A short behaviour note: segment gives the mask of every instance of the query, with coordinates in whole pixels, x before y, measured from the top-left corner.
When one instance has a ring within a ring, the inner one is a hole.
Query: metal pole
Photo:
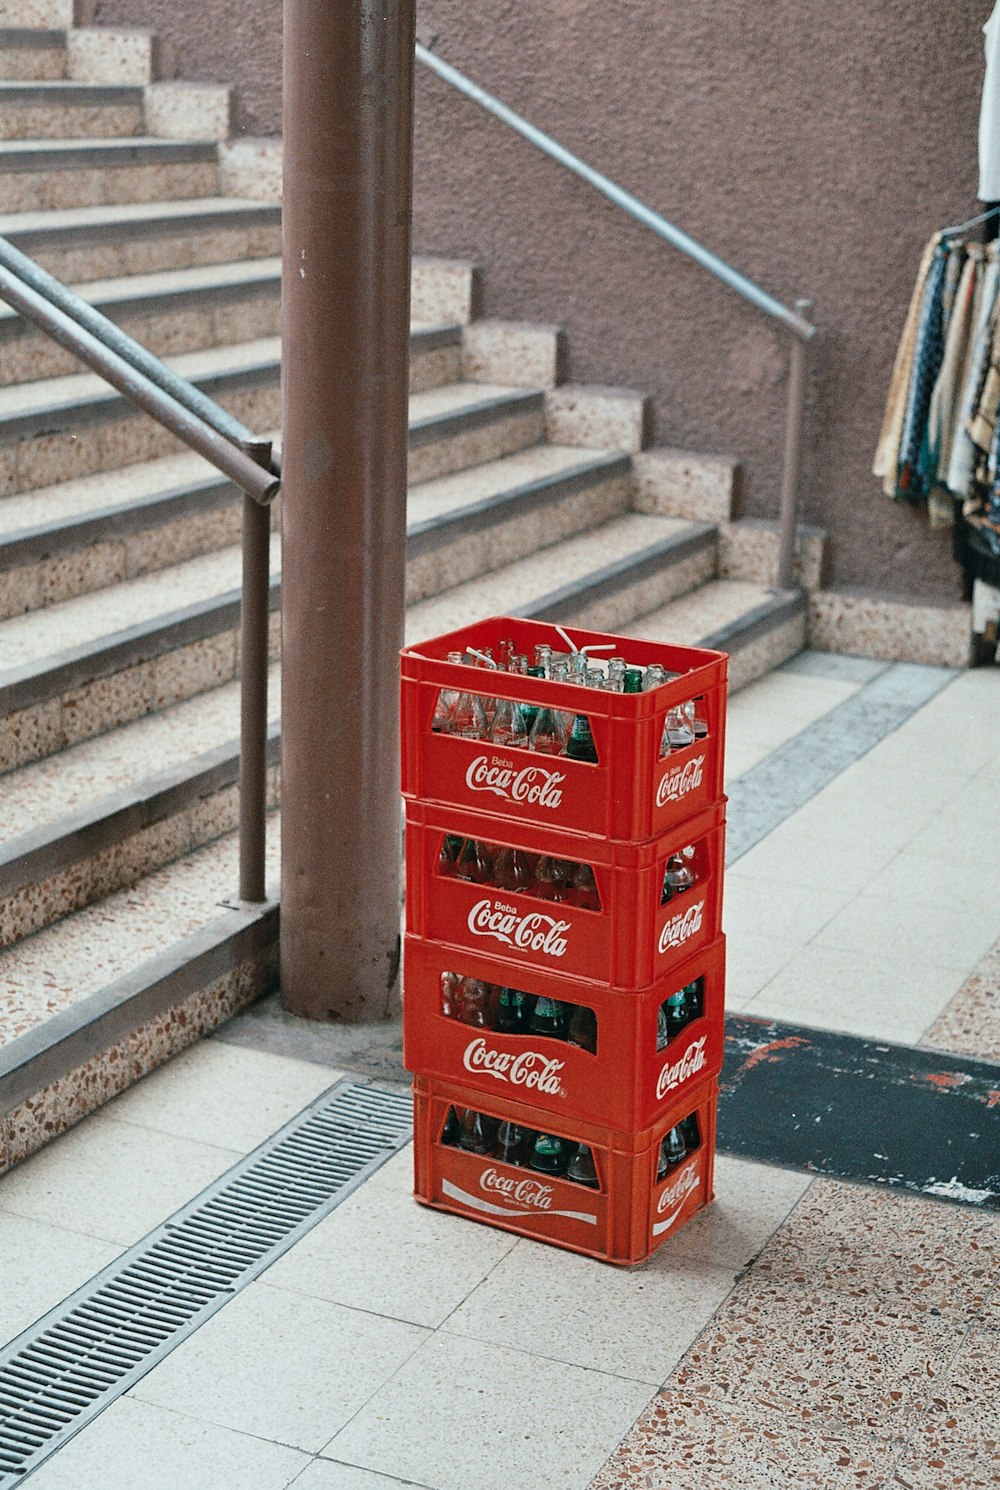
[[[298,1015],[347,1021],[384,1019],[398,1008],[400,823],[398,791],[398,662],[404,599],[414,0],[284,0],[283,416],[283,792],[281,977],[284,1005]]]
[[[270,510],[244,495],[242,538],[242,596],[240,626],[241,728],[239,791],[239,894],[242,901],[258,903],[267,899],[265,884],[266,761],[268,662]],[[270,463],[270,441],[260,441],[250,451],[266,470]]]
[[[776,582],[779,589],[794,588],[794,566],[805,402],[808,372],[808,342],[795,337],[792,343],[790,357],[788,406],[780,514],[779,550]],[[804,317],[812,308],[809,300],[796,300],[795,310]]]

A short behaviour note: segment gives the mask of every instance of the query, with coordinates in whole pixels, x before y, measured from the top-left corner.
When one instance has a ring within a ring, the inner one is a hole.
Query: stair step
[[[25,139],[96,137],[117,137],[141,134],[144,128],[142,87],[59,81],[0,82],[0,138]]]
[[[721,650],[730,653],[729,682],[733,692],[795,655],[806,645],[808,610],[806,598],[801,591],[780,591],[759,584],[730,580],[716,580],[656,611],[638,617],[624,628],[625,634],[649,640]]]
[[[0,79],[30,81],[56,80],[64,77],[66,69],[66,33],[60,30],[37,30],[22,28],[0,27]]]
[[[183,448],[175,437],[140,412],[95,375],[84,373],[0,388],[0,495],[24,492],[61,480],[146,460]],[[425,479],[531,444],[542,436],[544,411],[542,393],[482,384],[452,384],[414,395],[410,413],[410,479]],[[204,350],[166,359],[174,368],[254,430],[272,429],[280,420],[280,339],[268,339]]]
[[[114,486],[127,500],[112,505],[106,481],[92,476],[0,503],[0,618],[22,614],[231,545],[240,541],[242,510],[240,494],[226,479],[211,472],[196,455],[137,465],[135,486],[119,475]],[[628,459],[542,445],[460,473],[414,486],[409,496],[407,599],[422,599],[446,582],[456,583],[489,566],[532,551],[543,542],[628,509]]]
[[[120,138],[13,140],[0,141],[0,181],[5,212],[33,212],[40,208],[79,208],[103,204],[156,203],[165,199],[187,199],[219,196],[218,152],[216,142],[178,141],[133,136]]]
[[[542,551],[437,595],[410,608],[407,615],[407,641],[412,643],[465,626],[487,614],[503,614],[572,623],[595,629],[618,631],[632,618],[689,591],[715,572],[717,549],[716,529],[711,525],[629,513],[560,543],[555,552]],[[562,582],[558,588],[551,588],[556,574]]]
[[[274,256],[281,252],[280,205],[223,197],[200,198],[0,214],[0,233],[62,281],[74,283],[132,274]]]
[[[281,260],[272,256],[238,263],[215,264],[88,282],[75,287],[78,294],[158,357],[167,357],[254,340],[274,338],[280,334]],[[0,386],[70,375],[80,372],[80,361],[6,305],[0,304]],[[418,326],[411,328],[410,391],[421,391],[461,379],[462,341],[460,326]]]

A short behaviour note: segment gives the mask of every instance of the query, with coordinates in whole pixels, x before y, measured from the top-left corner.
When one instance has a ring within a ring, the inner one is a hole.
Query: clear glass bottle
[[[499,746],[509,748],[526,748],[528,744],[528,727],[524,718],[522,707],[516,700],[498,699],[490,731],[490,737],[493,743]]]

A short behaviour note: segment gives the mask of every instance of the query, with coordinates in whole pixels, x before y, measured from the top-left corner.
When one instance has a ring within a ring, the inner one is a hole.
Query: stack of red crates
[[[717,1087],[723,1052],[725,950],[721,927],[725,821],[723,782],[727,657],[721,654],[500,616],[402,652],[402,789],[406,804],[406,931],[404,955],[404,1060],[415,1081],[415,1196],[428,1204],[619,1264],[640,1262],[712,1199]],[[509,699],[588,716],[598,764],[434,732],[432,722],[442,689]],[[677,679],[644,693],[622,694],[447,662],[449,652],[497,650],[506,638],[530,659],[539,643],[565,653],[567,635],[574,648],[603,648],[642,668],[658,662]],[[472,1027],[449,1014],[441,992],[448,974],[590,1010],[596,1018],[596,1053],[558,1039]],[[441,846],[460,840],[591,866],[600,910],[470,882],[451,873]],[[483,1114],[487,1134],[503,1121],[590,1148],[597,1186],[535,1171],[523,1154],[512,1164],[454,1143],[456,1116],[469,1111]],[[693,698],[708,731],[693,744],[660,756],[666,713]],[[693,984],[697,1012],[663,1048],[662,1006]],[[662,902],[666,866],[681,850],[693,847],[694,886]],[[668,1166],[662,1144],[682,1124],[688,1153]]]

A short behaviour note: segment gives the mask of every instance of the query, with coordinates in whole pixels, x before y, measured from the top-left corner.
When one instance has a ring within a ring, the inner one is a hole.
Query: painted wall
[[[614,0],[421,0],[421,24],[437,34],[437,51],[780,297],[810,296],[822,335],[816,350],[808,420],[804,515],[833,533],[831,582],[947,598],[957,592],[947,535],[928,531],[925,517],[889,503],[869,473],[891,364],[922,244],[932,230],[975,211],[976,138],[987,0],[948,6],[921,0],[852,0],[826,7],[809,0]],[[746,463],[744,511],[768,516],[777,509],[786,391],[786,338],[759,314],[438,81],[421,77],[417,102],[415,244],[422,251],[472,256],[484,267],[484,314],[559,322],[568,329],[570,378],[643,387],[655,395],[655,442],[737,455]],[[278,130],[279,0],[90,0],[98,21],[151,25],[167,39],[169,65],[183,76],[239,80],[237,122],[248,133]]]

